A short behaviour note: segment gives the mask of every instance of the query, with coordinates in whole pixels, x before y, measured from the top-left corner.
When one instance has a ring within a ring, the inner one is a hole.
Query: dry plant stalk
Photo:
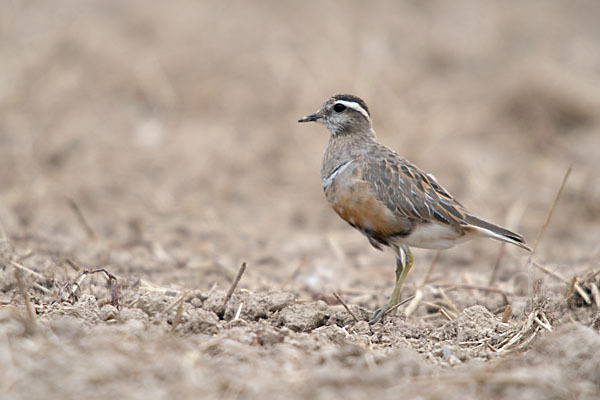
[[[188,292],[187,288],[182,295],[180,297],[177,302],[179,303],[176,313],[175,317],[174,317],[172,326],[171,331],[173,333],[178,325],[182,314],[184,301],[187,296]]]
[[[538,333],[542,330],[553,331],[545,312],[545,303],[542,303],[534,308],[529,314],[526,321],[524,322],[519,330],[510,335],[502,342],[497,346],[498,352],[506,352],[524,349],[534,340]]]
[[[339,295],[335,292],[333,292],[333,295],[347,311],[352,317],[355,321],[355,322],[359,322],[359,320],[356,316],[350,309],[348,306]]]
[[[241,266],[235,279],[229,289],[227,293],[222,306],[221,307],[222,309],[220,313],[221,318],[223,317],[226,309],[226,307],[230,299],[246,269],[248,263],[244,262],[243,262]]]
[[[541,264],[537,262],[533,262],[532,265],[547,274],[556,279],[561,281],[570,287],[567,292],[566,298],[568,298],[576,291],[582,298],[586,304],[591,304],[590,298],[581,285],[578,281],[578,279],[575,275],[570,282],[561,275],[553,271]]]
[[[452,301],[443,289],[444,288],[439,287],[438,290],[444,301],[451,309],[458,313],[460,312],[460,311]],[[467,286],[474,286],[472,285],[464,285]]]
[[[502,242],[500,248],[500,249],[496,258],[492,272],[492,273],[488,282],[488,286],[492,286],[495,282],[500,268],[502,259],[505,253],[506,247],[506,242]]]
[[[12,260],[8,261],[16,268],[20,270],[28,273],[34,276],[39,279],[44,279],[44,276],[39,273],[16,262]]]
[[[581,280],[576,276],[573,277],[565,298],[568,302],[576,294],[582,299],[585,305],[593,305],[598,309],[600,309],[600,291],[596,277],[600,274],[600,270],[588,273],[586,277]]]
[[[233,320],[235,321],[239,319],[241,314],[241,312],[243,308],[244,303],[242,302],[241,302],[238,307],[237,311],[236,312]]]
[[[423,301],[422,304],[435,309],[443,316],[447,319],[451,320],[457,317],[457,314],[451,311],[446,309],[444,306],[437,304],[429,302]]]
[[[97,237],[94,231],[91,226],[86,219],[83,213],[78,205],[75,200],[69,197],[66,197],[67,202],[75,214],[79,223],[81,224],[85,231],[89,239],[94,239]]]
[[[32,285],[34,288],[38,290],[43,292],[45,294],[50,294],[51,292],[50,290],[36,282],[35,281]]]
[[[566,183],[573,167],[569,167],[563,179],[556,196],[547,215],[544,223],[535,241],[530,254],[529,259],[529,263],[531,263],[532,257],[535,252],[540,241],[548,226],[553,214],[555,208],[561,196]]]
[[[508,296],[506,292],[498,288],[492,287],[488,287],[472,285],[468,285],[460,284],[456,285],[452,284],[445,284],[441,285],[435,285],[439,288],[446,288],[447,291],[460,290],[458,289],[470,290],[472,289],[482,291],[500,294],[503,298],[505,304],[510,304]]]
[[[408,317],[413,314],[416,310],[423,297],[423,290],[420,288],[418,288],[415,293],[412,300],[408,306],[407,307],[405,311],[406,316]]]
[[[15,269],[14,274],[21,295],[23,299],[27,314],[27,319],[25,323],[24,322],[25,329],[27,333],[31,333],[35,332],[36,328],[36,324],[35,315],[27,292],[24,284],[22,280],[18,269]]]
[[[581,286],[578,281],[577,277],[575,277],[574,282],[574,287],[577,292],[582,298],[584,300],[585,304],[591,304],[591,300],[589,296],[586,292]]]
[[[34,276],[39,279],[43,280],[44,276],[31,269],[24,266],[13,260],[10,260],[10,263],[18,270],[26,272]],[[48,294],[51,292],[47,288],[36,282],[34,282],[33,285],[35,288],[41,291],[46,294]],[[28,254],[33,254],[32,252]]]
[[[81,271],[83,268],[79,266],[76,262],[69,258],[68,257],[65,261],[71,268],[77,272]]]
[[[422,286],[428,283],[430,279],[434,269],[438,261],[441,254],[441,250],[437,250],[435,254],[429,267],[428,271],[425,276],[422,282],[421,286]]]
[[[597,286],[593,281],[590,287],[591,287],[591,293],[594,300],[594,302],[597,308],[600,309],[600,291]]]
[[[516,201],[511,207],[509,211],[505,222],[505,226],[509,229],[516,229],[525,211],[525,203],[522,201]],[[492,272],[490,278],[488,282],[488,286],[493,286],[497,278],[502,262],[503,257],[506,253],[506,242],[502,242],[496,258]]]
[[[416,297],[414,296],[410,296],[405,299],[389,309],[384,313],[384,316],[392,312],[401,306],[414,299]]]
[[[439,313],[443,316],[449,321],[452,321],[452,318],[445,309],[443,307],[439,309]]]
[[[88,275],[99,273],[103,273],[106,275],[110,285],[112,285],[112,288],[110,304],[116,307],[117,309],[120,308],[119,303],[119,286],[117,278],[105,269],[101,267],[100,269],[88,270],[84,270],[73,279],[59,289],[59,301],[70,301],[74,303],[78,300],[77,292],[80,291],[81,285]],[[68,292],[63,293],[64,289]]]
[[[297,266],[294,270],[292,274],[281,284],[280,289],[281,290],[283,291],[287,286],[290,282],[296,278],[300,271],[308,262],[308,256],[304,256]]]
[[[411,302],[408,306],[405,311],[406,316],[409,317],[417,309],[419,304],[423,298],[424,294],[422,289],[430,280],[433,273],[434,268],[438,262],[441,252],[440,250],[436,251],[436,252],[427,272],[422,282],[416,286],[417,288]]]
[[[547,229],[553,214],[555,208],[559,200],[572,169],[572,167],[569,167],[562,181],[558,191],[550,208],[547,215],[543,225],[538,234],[528,258],[527,266],[529,271],[532,271],[530,266],[535,265],[533,261],[533,257],[535,253],[543,235]],[[533,286],[533,277],[532,272],[530,272],[529,280]],[[530,288],[531,296],[534,296],[535,292],[530,285]]]
[[[512,314],[512,306],[509,304],[507,304],[505,308],[503,313],[502,320],[503,323],[507,323],[509,321]]]

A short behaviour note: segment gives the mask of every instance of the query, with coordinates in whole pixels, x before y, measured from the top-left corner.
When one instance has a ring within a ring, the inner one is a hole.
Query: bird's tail
[[[480,219],[471,215],[467,215],[464,221],[476,229],[481,233],[489,237],[502,241],[507,242],[520,247],[526,250],[531,251],[523,237],[519,234],[513,232],[501,227]]]

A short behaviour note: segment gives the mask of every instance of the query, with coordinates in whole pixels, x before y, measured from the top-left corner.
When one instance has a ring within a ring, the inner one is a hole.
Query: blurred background
[[[50,270],[68,256],[86,267],[110,265],[112,273],[137,276],[162,285],[208,288],[216,281],[225,286],[243,259],[250,263],[243,284],[253,290],[283,287],[317,293],[346,288],[378,289],[380,302],[392,284],[393,256],[372,250],[364,238],[345,224],[330,209],[322,193],[319,170],[329,133],[320,125],[297,125],[297,119],[317,110],[326,98],[337,93],[353,93],[368,103],[379,139],[433,175],[470,210],[486,219],[516,229],[534,242],[569,165],[574,168],[536,257],[565,275],[598,262],[600,227],[600,3],[592,0],[483,2],[475,0],[283,2],[201,1],[174,0],[169,2],[60,0],[52,1],[2,1],[0,7],[0,227],[17,255],[34,250],[30,264]],[[478,241],[444,252],[439,262],[449,281],[460,280],[460,271],[474,271],[475,279],[486,283],[500,245],[494,241]],[[424,275],[433,251],[418,251],[414,280]],[[506,262],[513,273],[523,268],[523,252],[511,248]]]

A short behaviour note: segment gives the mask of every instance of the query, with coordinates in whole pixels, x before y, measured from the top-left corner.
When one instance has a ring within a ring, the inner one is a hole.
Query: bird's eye
[[[339,112],[337,113],[343,112],[346,108],[347,107],[340,103],[336,103],[333,108],[335,112]]]

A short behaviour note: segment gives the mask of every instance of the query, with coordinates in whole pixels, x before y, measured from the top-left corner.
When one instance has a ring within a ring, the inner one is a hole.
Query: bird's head
[[[321,123],[327,127],[332,136],[351,134],[359,134],[363,133],[371,135],[372,130],[370,114],[367,106],[365,102],[357,96],[346,94],[338,94],[327,100],[317,112],[300,119],[298,122],[316,122]]]

